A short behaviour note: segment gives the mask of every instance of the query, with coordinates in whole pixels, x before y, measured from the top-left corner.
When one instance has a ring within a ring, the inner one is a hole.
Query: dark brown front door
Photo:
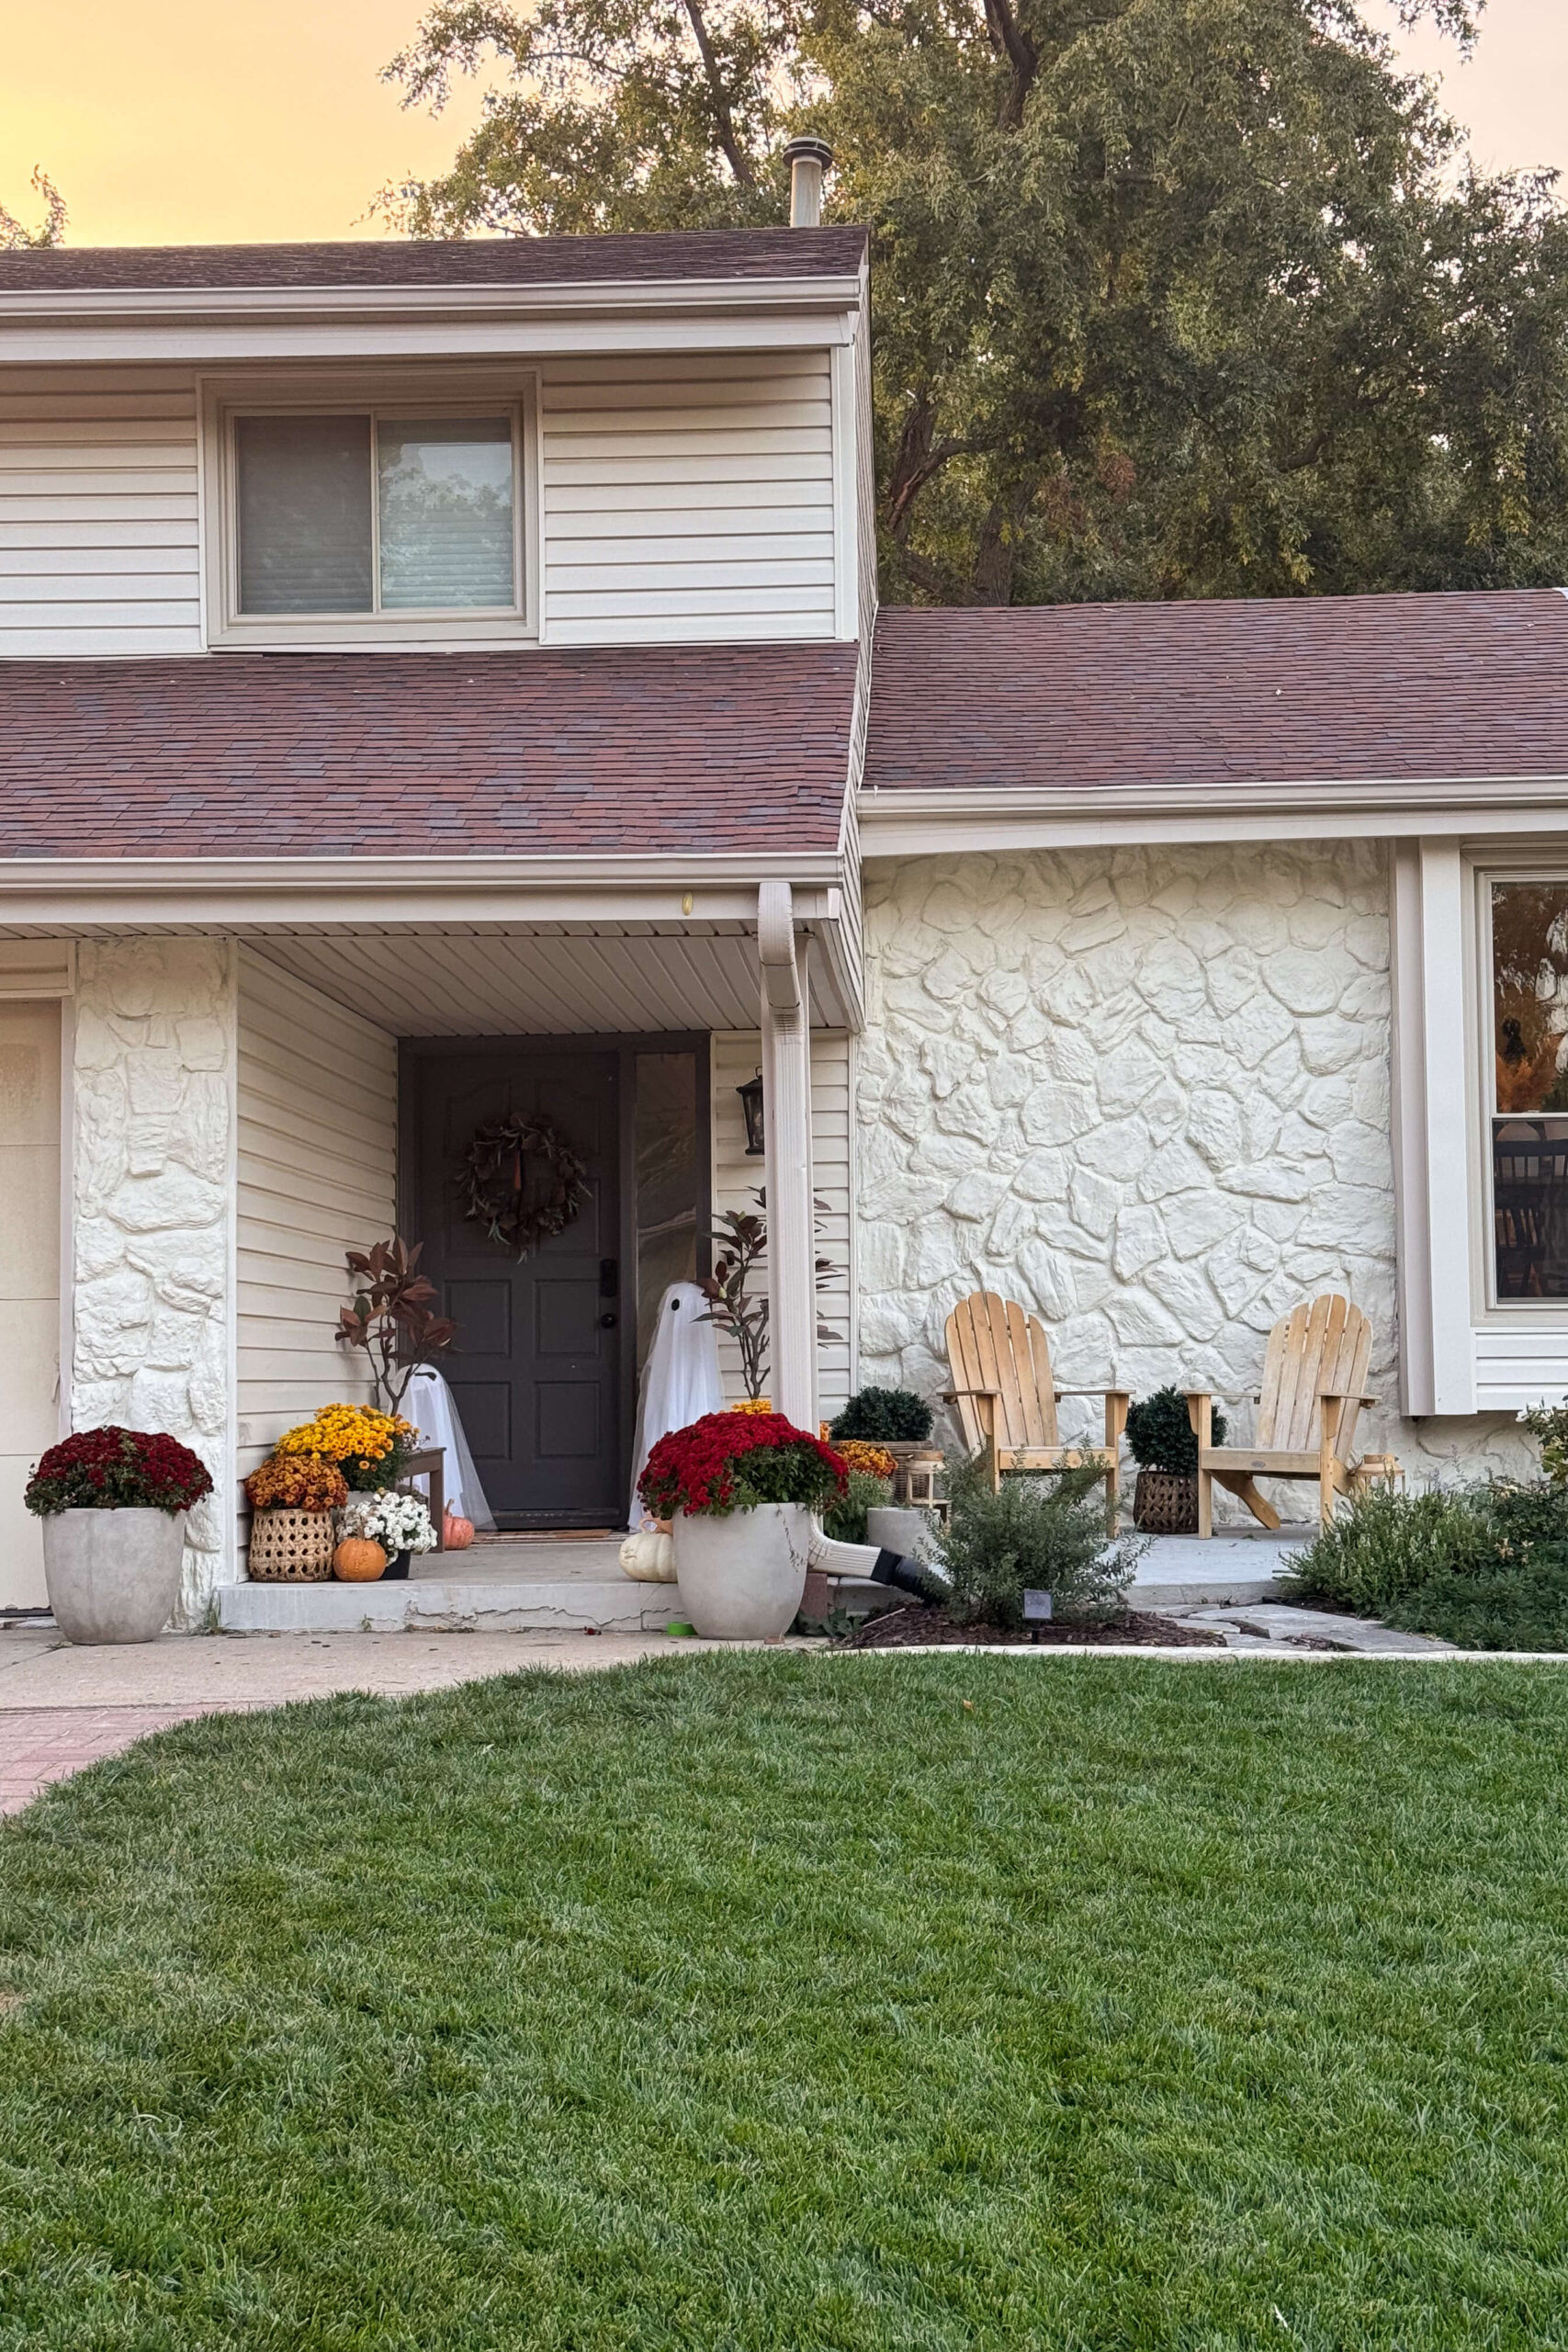
[[[405,1058],[403,1134],[415,1168],[408,1216],[412,1237],[424,1242],[423,1265],[459,1329],[445,1369],[491,1506],[501,1526],[617,1525],[625,1519],[620,1401],[623,1319],[619,1285],[619,1062],[615,1053],[443,1044],[434,1054],[426,1042]],[[567,1230],[542,1242],[520,1263],[464,1215],[459,1182],[465,1154],[479,1126],[511,1111],[544,1114],[588,1166],[589,1200]]]

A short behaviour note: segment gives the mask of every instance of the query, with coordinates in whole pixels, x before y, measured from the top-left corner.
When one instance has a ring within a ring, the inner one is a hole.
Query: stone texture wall
[[[913,860],[867,877],[868,1023],[858,1087],[862,1377],[936,1393],[946,1385],[942,1321],[956,1298],[983,1284],[1017,1298],[1046,1321],[1062,1385],[1256,1389],[1269,1328],[1303,1298],[1343,1289],[1374,1319],[1373,1390],[1395,1397],[1394,1224],[1391,1128],[1388,888],[1381,846],[1267,844]],[[1402,1454],[1413,1482],[1526,1460],[1515,1425],[1505,1417],[1404,1425],[1387,1410],[1371,1417],[1378,1439]],[[1277,1498],[1300,1518],[1304,1488]]]
[[[231,1141],[235,1057],[235,996],[230,948],[208,940],[130,939],[81,945],[74,1050],[73,1313],[73,1426],[80,1430],[108,1422],[170,1433],[199,1453],[214,1476],[215,1493],[190,1513],[179,1623],[199,1624],[231,1543],[231,1269],[232,1220]]]

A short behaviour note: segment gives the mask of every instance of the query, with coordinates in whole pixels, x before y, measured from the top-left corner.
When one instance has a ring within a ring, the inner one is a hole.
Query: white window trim
[[[537,642],[540,635],[542,502],[537,370],[512,368],[322,376],[281,375],[206,379],[201,386],[203,558],[206,641],[209,648],[276,650],[479,650],[495,645]],[[238,608],[238,533],[234,421],[240,414],[466,415],[508,413],[513,419],[516,488],[514,516],[517,605],[510,609],[371,612],[361,615],[243,615]]]
[[[1568,837],[1555,856],[1537,843],[1480,844],[1428,838],[1393,844],[1391,897],[1395,1188],[1398,1248],[1402,1409],[1416,1417],[1509,1409],[1568,1393],[1568,1301],[1496,1300],[1492,1208],[1490,1041],[1492,1034],[1490,889],[1494,881],[1568,878]]]

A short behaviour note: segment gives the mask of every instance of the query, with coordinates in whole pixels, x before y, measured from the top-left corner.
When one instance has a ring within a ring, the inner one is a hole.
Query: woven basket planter
[[[1137,1531],[1151,1534],[1196,1534],[1198,1527],[1198,1481],[1196,1474],[1182,1475],[1141,1469],[1135,1480],[1134,1517]]]
[[[325,1581],[331,1577],[334,1534],[333,1515],[329,1511],[275,1510],[254,1513],[251,1524],[249,1575],[252,1581]]]

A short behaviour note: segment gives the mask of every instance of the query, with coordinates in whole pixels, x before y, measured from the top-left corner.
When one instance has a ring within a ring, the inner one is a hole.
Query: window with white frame
[[[350,408],[234,408],[228,414],[227,590],[223,620],[239,629],[348,636],[379,621],[397,636],[423,622],[436,634],[472,624],[517,627],[525,614],[521,404],[496,403],[467,407],[370,405]]]
[[[1486,892],[1490,935],[1491,1064],[1488,1116],[1493,1220],[1493,1276],[1496,1304],[1568,1301],[1568,878],[1493,878]]]

